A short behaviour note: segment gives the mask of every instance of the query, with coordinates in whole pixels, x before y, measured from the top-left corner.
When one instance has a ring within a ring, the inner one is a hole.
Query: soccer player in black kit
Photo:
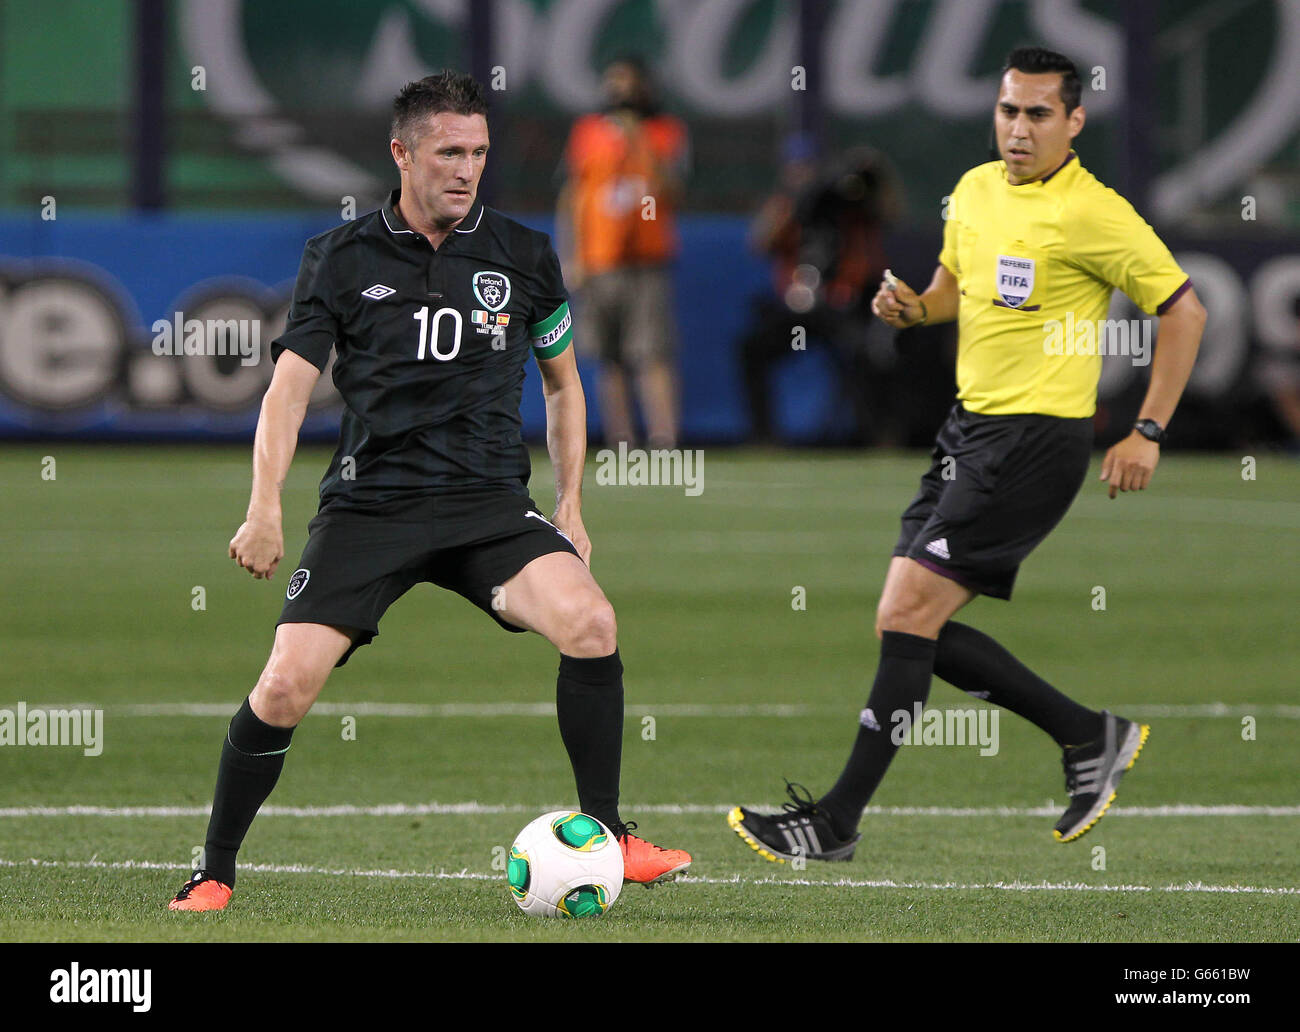
[[[299,566],[290,577],[271,656],[252,692],[232,719],[222,752],[202,864],[169,905],[176,910],[223,910],[235,885],[236,854],[257,811],[276,784],[294,729],[316,700],[331,670],[376,636],[383,611],[412,586],[428,581],[463,595],[511,631],[532,630],[546,637],[560,652],[556,711],[583,810],[607,824],[623,846],[626,880],[648,884],[672,879],[690,866],[689,853],[658,847],[630,833],[618,810],[624,696],[614,612],[586,565],[592,549],[579,512],[586,443],[585,400],[571,344],[572,327],[559,263],[547,237],[485,207],[476,194],[489,146],[485,97],[472,77],[446,72],[408,84],[395,99],[390,148],[401,183],[379,210],[307,241],[284,334],[271,344],[276,369],[262,406],[255,439],[253,489],[246,520],[230,543],[229,555],[256,578],[270,578],[283,556],[280,494],[311,392],[334,349],[333,379],[346,405],[338,448],[320,487],[321,503]],[[529,355],[537,361],[545,394],[548,448],[555,471],[557,506],[548,520],[528,495],[529,457],[521,438],[520,397]]]

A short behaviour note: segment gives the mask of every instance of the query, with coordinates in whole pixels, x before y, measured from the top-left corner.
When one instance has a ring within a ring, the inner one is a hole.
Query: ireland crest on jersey
[[[1006,305],[1013,308],[1020,308],[1033,292],[1035,276],[1035,264],[1033,260],[1003,255],[999,255],[996,270],[998,294]]]
[[[509,300],[511,287],[508,277],[501,273],[488,271],[481,271],[474,274],[472,281],[473,292],[482,305],[491,312],[496,312],[505,307]]]

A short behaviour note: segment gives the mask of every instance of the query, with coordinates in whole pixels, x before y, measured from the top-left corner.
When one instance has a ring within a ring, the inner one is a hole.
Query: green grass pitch
[[[690,877],[655,892],[630,885],[604,920],[579,922],[528,920],[510,902],[499,857],[535,814],[576,801],[552,711],[556,657],[543,639],[507,635],[461,598],[421,585],[390,609],[379,638],[336,674],[298,732],[279,786],[248,836],[236,898],[220,915],[171,914],[165,908],[202,840],[223,729],[264,663],[285,584],[301,549],[327,451],[302,449],[285,490],[286,560],[270,585],[235,569],[225,550],[247,504],[248,449],[108,448],[45,444],[0,451],[2,707],[80,704],[104,709],[102,755],[67,747],[0,747],[0,938],[8,940],[1227,940],[1297,940],[1300,926],[1296,584],[1300,465],[1260,454],[1255,479],[1243,479],[1241,456],[1166,456],[1148,493],[1109,501],[1094,469],[1070,516],[1024,565],[1012,604],[979,599],[963,615],[1081,702],[1149,721],[1153,735],[1107,818],[1076,844],[1056,844],[1050,829],[1065,800],[1059,753],[1038,730],[1004,712],[995,756],[960,745],[904,747],[872,805],[854,861],[799,871],[761,861],[725,825],[728,804],[780,802],[783,776],[824,791],[842,763],[877,660],[872,615],[898,518],[926,464],[923,454],[705,451],[703,494],[672,487],[597,487],[589,466],[585,503],[595,573],[618,611],[628,707],[624,746],[623,809],[650,839],[694,852]],[[533,496],[550,511],[550,466],[536,454]],[[982,706],[936,680],[931,707]]]

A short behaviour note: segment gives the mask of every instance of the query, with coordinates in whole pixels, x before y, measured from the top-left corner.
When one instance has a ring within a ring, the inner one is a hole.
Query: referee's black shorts
[[[933,463],[922,479],[920,490],[901,518],[901,533],[893,554],[910,558],[976,592],[1009,600],[1020,563],[1062,519],[1083,484],[1091,454],[1093,431],[1091,418],[1071,419],[1039,415],[990,416],[970,413],[957,403],[940,430],[932,453]]]
[[[356,649],[370,642],[378,633],[379,620],[390,605],[417,583],[428,582],[456,592],[486,611],[507,631],[523,631],[502,619],[493,604],[496,590],[533,559],[554,552],[578,553],[570,541],[546,519],[528,495],[496,490],[479,490],[418,497],[357,509],[324,508],[309,524],[309,538],[296,571],[291,575],[279,623],[315,623],[348,628],[355,639],[337,665],[342,666]]]

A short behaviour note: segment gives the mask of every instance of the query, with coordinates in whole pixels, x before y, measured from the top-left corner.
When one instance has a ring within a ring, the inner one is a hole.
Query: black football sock
[[[206,838],[203,866],[213,878],[233,887],[236,873],[236,855],[257,812],[274,787],[281,772],[294,729],[275,727],[257,718],[247,698],[232,720],[222,750],[212,811]]]
[[[949,620],[940,633],[934,668],[935,675],[963,691],[1022,716],[1049,734],[1060,746],[1085,744],[1098,738],[1105,730],[1102,715],[1071,700],[1027,668],[994,639],[967,625]]]
[[[904,713],[910,728],[917,704],[923,706],[928,696],[936,649],[935,640],[903,632],[885,631],[881,637],[879,665],[866,708],[861,714],[858,734],[848,761],[836,785],[816,803],[829,819],[837,835],[845,840],[853,835],[869,800],[883,778],[899,746],[894,739],[901,738]]]
[[[561,654],[557,682],[557,714],[561,735],[573,768],[580,806],[583,812],[595,817],[617,833],[621,828],[618,807],[624,710],[623,668],[617,649],[611,655],[595,658],[577,658]]]

